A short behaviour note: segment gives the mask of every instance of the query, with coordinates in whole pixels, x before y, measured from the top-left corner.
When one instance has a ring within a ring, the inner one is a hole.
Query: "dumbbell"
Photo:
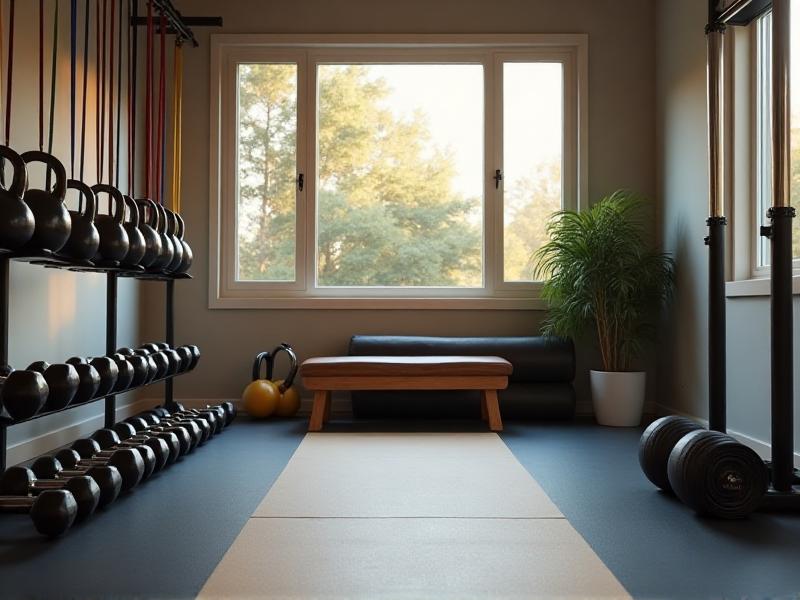
[[[181,359],[181,367],[180,372],[184,372],[188,371],[192,362],[193,356],[191,350],[186,346],[180,346],[175,349]]]
[[[95,398],[101,387],[101,380],[100,375],[94,366],[90,365],[86,359],[82,357],[72,357],[65,362],[73,365],[77,372],[79,377],[79,386],[71,404],[79,404],[87,402]]]
[[[159,424],[162,422],[170,422],[179,424],[183,422],[189,422],[193,423],[199,428],[201,435],[198,445],[204,444],[214,433],[214,425],[212,425],[210,418],[201,415],[189,414],[185,412],[172,414],[168,417],[159,420]]]
[[[124,441],[134,437],[140,437],[144,435],[151,436],[162,436],[168,434],[173,435],[178,444],[179,450],[179,456],[186,454],[193,448],[193,440],[187,428],[175,426],[175,427],[168,426],[152,428],[146,432],[137,433],[136,429],[129,423],[125,422],[118,422],[111,429]],[[173,444],[169,440],[168,444]]]
[[[143,353],[137,354],[132,348],[122,347],[117,350],[117,354],[124,356],[132,365],[135,373],[132,385],[137,386],[145,385],[154,379],[158,368],[154,361],[148,354]]]
[[[137,485],[142,479],[145,469],[145,464],[140,451],[128,448],[115,451],[110,456],[84,459],[75,449],[61,449],[55,454],[55,458],[59,460],[65,469],[72,471],[78,471],[84,475],[87,468],[95,466],[113,466],[118,469],[121,477],[121,491],[128,491]]]
[[[211,434],[215,435],[221,431],[222,425],[224,420],[217,410],[213,408],[205,409],[191,409],[170,413],[168,417],[162,417],[158,416],[164,412],[157,413],[153,410],[143,411],[135,416],[143,418],[151,426],[157,425],[162,418],[202,418],[209,422],[211,429]]]
[[[69,364],[50,364],[45,361],[37,361],[28,365],[28,370],[36,371],[42,374],[48,386],[47,400],[42,411],[59,410],[69,405],[77,393],[80,380],[74,366]]]
[[[78,508],[76,500],[68,490],[46,490],[35,496],[0,496],[0,513],[16,513],[29,514],[37,531],[41,534],[52,537],[60,535],[69,529],[77,518]]]
[[[105,451],[113,450],[119,447],[131,447],[136,448],[142,444],[149,446],[155,455],[156,461],[154,471],[159,471],[176,459],[180,448],[176,437],[172,434],[164,434],[169,439],[174,438],[174,448],[171,447],[166,440],[158,436],[147,436],[129,439],[122,441],[119,435],[112,429],[104,428],[96,431],[89,437],[97,442],[102,452]]]
[[[130,388],[133,383],[135,375],[134,368],[131,362],[123,355],[116,353],[109,357],[116,363],[118,370],[118,376],[117,381],[112,391],[117,392],[121,392]]]
[[[36,459],[30,468],[39,480],[50,480],[67,481],[74,477],[90,476],[98,486],[100,491],[99,502],[99,507],[103,507],[111,503],[119,496],[122,486],[122,477],[119,470],[113,466],[93,466],[86,469],[76,470],[64,470],[63,466],[59,460],[53,456],[43,456]],[[71,458],[75,463],[81,458],[76,453]]]
[[[191,438],[191,450],[205,442],[210,428],[207,421],[200,419],[167,418],[160,421],[154,428],[180,426],[187,431]],[[152,427],[143,419],[139,417],[130,417],[124,421],[131,424],[137,432],[145,432]]]
[[[134,349],[134,354],[140,355],[149,358],[151,363],[155,364],[156,369],[154,374],[152,374],[151,381],[157,379],[162,379],[168,374],[169,366],[169,361],[166,355],[162,351],[151,352],[150,350],[143,348]]]
[[[31,469],[19,466],[9,467],[0,479],[0,496],[15,496],[36,495],[51,489],[63,489],[69,491],[75,499],[77,506],[77,519],[81,520],[91,516],[99,505],[100,495],[100,489],[96,482],[89,476],[81,476],[65,479],[39,480]]]
[[[78,466],[88,464],[82,461],[92,461],[103,460],[111,457],[116,451],[116,449],[103,451],[95,440],[88,438],[83,438],[77,440],[71,444],[70,448],[76,451],[80,456],[81,462]],[[152,448],[143,444],[139,444],[127,449],[137,452],[140,456],[143,462],[144,467],[140,481],[144,481],[149,478],[155,470],[158,460]]]

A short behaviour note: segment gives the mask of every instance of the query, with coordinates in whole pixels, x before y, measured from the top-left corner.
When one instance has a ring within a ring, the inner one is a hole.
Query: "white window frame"
[[[588,159],[588,36],[584,34],[424,35],[301,35],[287,34],[251,35],[211,35],[211,94],[209,276],[209,308],[440,309],[544,309],[544,304],[539,298],[540,283],[503,282],[503,188],[494,189],[494,170],[502,167],[502,67],[502,61],[561,61],[564,68],[564,140],[562,164],[562,194],[565,208],[579,209],[587,206]],[[484,118],[484,285],[480,288],[400,288],[316,287],[316,147],[307,141],[311,119],[316,119],[316,65],[320,62],[456,62],[481,63],[484,68],[484,113],[496,118]],[[297,171],[305,174],[305,189],[297,194],[296,282],[236,282],[236,156],[236,109],[236,66],[243,62],[282,62],[298,63],[298,92],[298,130]]]
[[[767,222],[760,210],[760,164],[759,90],[758,69],[759,53],[758,20],[754,21],[746,27],[730,27],[725,34],[724,113],[726,138],[724,142],[724,152],[729,157],[725,166],[725,203],[728,216],[729,263],[726,293],[727,297],[750,296],[765,296],[770,294],[770,267],[759,264],[761,238],[758,227]],[[800,259],[794,258],[793,294],[800,294]]]

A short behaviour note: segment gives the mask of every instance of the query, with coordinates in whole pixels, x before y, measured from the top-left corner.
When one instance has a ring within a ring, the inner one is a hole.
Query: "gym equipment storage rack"
[[[149,273],[145,271],[114,267],[89,266],[85,261],[71,261],[67,259],[55,258],[46,255],[32,256],[28,253],[15,253],[0,250],[0,368],[7,368],[9,360],[9,304],[10,282],[10,261],[26,262],[48,268],[64,269],[77,272],[90,272],[105,274],[107,280],[106,291],[106,354],[110,356],[116,352],[117,344],[117,325],[118,281],[119,277],[129,277],[144,281],[160,282],[165,284],[166,291],[165,314],[165,340],[170,346],[174,346],[174,285],[176,280],[192,278],[187,274]],[[112,428],[116,421],[116,392],[112,392],[107,395],[97,397],[79,404],[71,404],[63,408],[52,410],[42,410],[30,418],[15,420],[10,417],[0,401],[0,472],[5,471],[7,455],[7,427],[93,403],[101,399],[105,400],[104,427]],[[173,395],[173,378],[183,373],[179,372],[132,387],[124,391],[130,391],[159,382],[165,382],[164,404],[168,410],[175,407]]]

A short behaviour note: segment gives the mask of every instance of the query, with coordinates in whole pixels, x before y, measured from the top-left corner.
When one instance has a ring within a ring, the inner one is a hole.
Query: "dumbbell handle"
[[[36,499],[35,497],[29,496],[0,496],[0,509],[4,512],[11,512],[28,513]]]

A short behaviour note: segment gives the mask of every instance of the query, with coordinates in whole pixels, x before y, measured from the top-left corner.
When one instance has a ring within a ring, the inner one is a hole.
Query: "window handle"
[[[496,169],[495,174],[493,178],[495,181],[495,185],[496,189],[498,189],[501,181],[502,181],[503,177],[502,172],[500,169]]]
[[[304,175],[303,173],[299,173],[297,180],[297,184],[299,189],[299,191],[303,191],[304,187]]]

